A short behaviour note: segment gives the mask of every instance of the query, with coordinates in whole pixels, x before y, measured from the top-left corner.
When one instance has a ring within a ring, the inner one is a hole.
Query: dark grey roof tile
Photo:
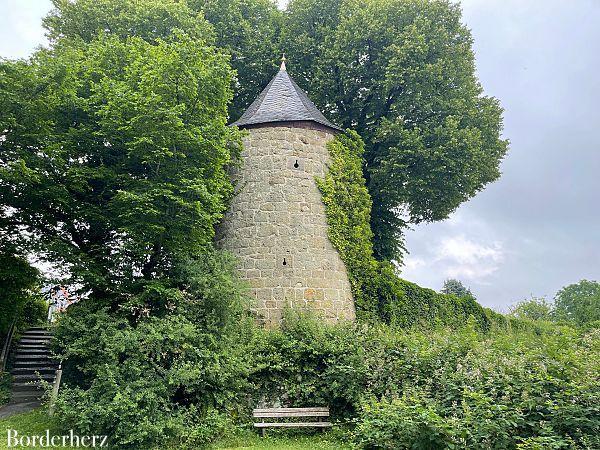
[[[337,130],[342,130],[327,120],[311,101],[306,94],[291,78],[282,63],[282,67],[256,99],[233,125],[240,126],[253,125],[274,122],[299,121],[312,121]]]

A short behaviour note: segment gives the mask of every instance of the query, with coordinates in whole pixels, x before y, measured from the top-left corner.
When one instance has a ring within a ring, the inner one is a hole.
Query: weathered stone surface
[[[237,168],[232,175],[237,192],[218,231],[217,242],[221,247],[229,250],[238,257],[240,276],[249,282],[255,302],[255,310],[261,321],[271,324],[280,323],[284,308],[309,309],[331,322],[355,319],[354,304],[345,266],[328,238],[325,210],[315,178],[325,176],[329,159],[326,143],[334,136],[328,130],[303,127],[266,124],[260,127],[250,128],[244,142],[241,167]]]

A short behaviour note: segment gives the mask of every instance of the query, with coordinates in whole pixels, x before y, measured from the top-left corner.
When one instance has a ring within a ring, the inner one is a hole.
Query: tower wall
[[[218,242],[221,247],[229,250],[238,257],[240,274],[250,285],[256,313],[262,321],[273,324],[280,322],[285,306],[295,309],[310,310],[332,322],[342,319],[355,320],[355,310],[346,268],[339,255],[328,238],[325,210],[315,178],[325,176],[329,155],[325,144],[334,137],[329,129],[309,122],[270,123],[249,129],[244,141],[241,167],[234,169],[233,180],[236,185],[236,194],[219,230]]]

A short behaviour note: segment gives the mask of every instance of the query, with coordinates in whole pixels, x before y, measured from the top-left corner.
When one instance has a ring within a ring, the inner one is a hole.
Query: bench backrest
[[[258,418],[276,418],[299,417],[329,417],[329,407],[314,407],[312,408],[271,408],[253,409],[253,417]]]

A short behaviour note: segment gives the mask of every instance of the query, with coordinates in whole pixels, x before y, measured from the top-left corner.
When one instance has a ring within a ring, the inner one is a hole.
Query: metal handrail
[[[8,359],[9,352],[12,339],[14,334],[16,318],[12,323],[7,334],[3,347],[2,352],[0,355],[0,372],[4,372],[6,367],[6,363]]]

